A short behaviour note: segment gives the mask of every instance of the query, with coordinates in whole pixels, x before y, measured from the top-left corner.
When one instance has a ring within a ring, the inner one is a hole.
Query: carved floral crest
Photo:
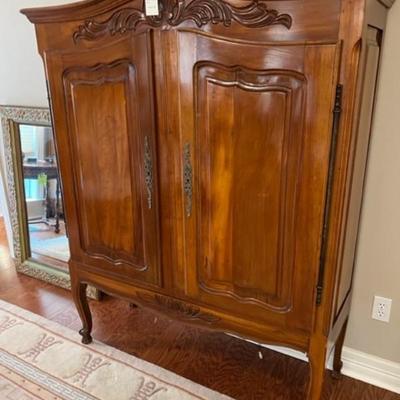
[[[117,11],[104,21],[88,20],[74,33],[73,38],[75,42],[82,40],[94,40],[108,35],[123,34],[128,31],[134,31],[141,25],[146,25],[150,27],[160,27],[177,26],[186,21],[193,21],[199,28],[209,23],[229,26],[234,22],[249,28],[259,28],[271,25],[282,25],[289,29],[292,24],[292,17],[287,14],[281,14],[276,10],[268,8],[266,4],[258,0],[253,0],[247,5],[240,7],[235,6],[223,0],[161,0],[160,5],[160,16],[146,16],[142,10],[131,7],[121,9]]]

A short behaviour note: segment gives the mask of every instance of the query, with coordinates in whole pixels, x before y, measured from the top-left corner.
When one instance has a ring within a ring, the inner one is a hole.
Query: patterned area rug
[[[154,400],[227,400],[231,399],[154,365],[98,342],[85,346],[80,343],[80,336],[71,330],[8,303],[0,301],[0,400]]]

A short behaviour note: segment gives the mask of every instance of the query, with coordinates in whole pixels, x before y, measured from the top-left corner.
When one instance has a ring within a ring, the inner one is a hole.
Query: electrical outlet
[[[372,317],[373,319],[385,322],[389,322],[390,320],[390,315],[392,303],[392,299],[385,298],[377,296],[375,296],[374,301],[372,313]]]

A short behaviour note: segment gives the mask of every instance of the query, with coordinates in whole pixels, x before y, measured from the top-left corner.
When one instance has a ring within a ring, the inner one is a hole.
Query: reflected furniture
[[[341,354],[350,305],[354,259],[372,114],[382,41],[390,1],[364,0],[241,0],[154,0],[160,14],[148,16],[142,0],[90,0],[58,7],[22,10],[35,25],[39,50],[45,63],[68,220],[71,253],[70,266],[74,299],[83,323],[81,333],[84,343],[91,343],[92,318],[85,294],[86,284],[188,323],[307,352],[312,370],[307,400],[320,400],[326,360],[335,346],[334,371],[340,374]]]
[[[50,226],[48,220],[50,213],[50,208],[49,185],[50,180],[56,180],[56,200],[54,216],[55,218],[55,222],[54,227],[55,233],[60,233],[60,184],[59,179],[58,168],[56,164],[42,161],[38,161],[34,163],[23,163],[23,174],[25,179],[37,179],[40,174],[45,174],[47,178],[46,183],[47,187],[46,194],[46,218],[35,222],[40,223],[42,222]],[[29,223],[33,223],[33,221],[29,221]]]

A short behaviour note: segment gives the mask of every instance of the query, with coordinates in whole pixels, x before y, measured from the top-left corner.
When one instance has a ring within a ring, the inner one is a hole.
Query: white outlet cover
[[[374,302],[372,312],[372,318],[379,321],[386,322],[388,323],[390,320],[390,316],[392,303],[392,299],[390,299],[378,296],[374,296]]]

